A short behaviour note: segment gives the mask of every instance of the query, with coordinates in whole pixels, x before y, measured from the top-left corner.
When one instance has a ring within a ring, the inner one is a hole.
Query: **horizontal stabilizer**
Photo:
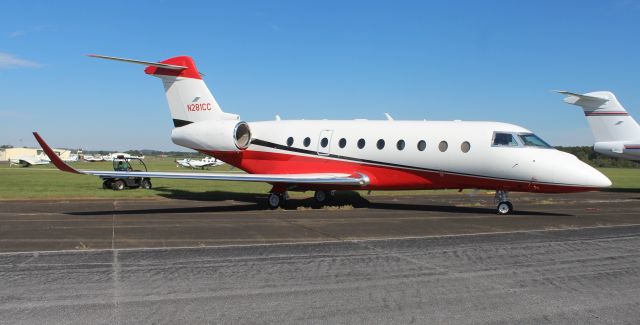
[[[357,173],[353,175],[341,173],[318,173],[296,174],[242,174],[220,173],[166,172],[145,172],[123,171],[101,171],[79,170],[73,168],[60,159],[50,147],[40,136],[37,132],[33,132],[34,136],[54,165],[59,169],[66,172],[98,176],[104,178],[122,178],[131,177],[154,178],[183,179],[215,180],[222,181],[236,181],[297,184],[347,185],[348,186],[365,186],[369,184],[369,177]]]
[[[111,60],[132,63],[139,64],[161,68],[173,70],[184,70],[189,67],[184,66],[167,64],[163,63],[144,61],[130,59],[122,58],[107,56],[92,54],[87,55],[91,57]]]

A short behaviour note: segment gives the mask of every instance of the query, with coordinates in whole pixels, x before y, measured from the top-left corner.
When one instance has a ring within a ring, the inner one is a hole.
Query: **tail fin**
[[[619,102],[613,93],[606,91],[600,91],[581,94],[564,91],[557,92],[568,96],[563,100],[567,103],[579,106],[583,109],[596,142],[635,140],[640,139],[640,127]]]
[[[163,80],[164,88],[175,128],[195,122],[206,120],[235,120],[240,119],[238,115],[223,112],[215,99],[203,80],[201,75],[198,71],[192,58],[187,56],[181,56],[175,57],[159,62],[151,62],[97,55],[88,55],[92,57],[139,64],[147,65],[144,73],[158,77]]]

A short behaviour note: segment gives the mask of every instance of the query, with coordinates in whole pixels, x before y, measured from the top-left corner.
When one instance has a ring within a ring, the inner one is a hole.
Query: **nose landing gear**
[[[501,215],[505,215],[510,214],[513,212],[513,206],[508,197],[508,192],[503,190],[497,190],[494,199],[495,202],[498,202],[497,207],[497,214]]]

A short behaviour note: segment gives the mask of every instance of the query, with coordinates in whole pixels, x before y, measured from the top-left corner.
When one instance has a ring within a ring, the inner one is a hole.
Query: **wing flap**
[[[274,183],[301,184],[323,184],[363,186],[368,184],[368,180],[365,176],[358,174],[353,175],[336,173],[295,174],[251,174],[229,173],[208,173],[186,172],[127,172],[105,171],[90,171],[80,170],[79,172],[85,174],[98,176],[104,178],[120,178],[131,177],[154,178],[183,179],[230,181],[259,182]]]

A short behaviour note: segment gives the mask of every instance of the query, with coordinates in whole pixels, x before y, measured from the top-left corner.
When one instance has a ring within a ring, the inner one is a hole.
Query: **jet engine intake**
[[[171,137],[173,142],[178,145],[188,147],[197,150],[220,151],[240,151],[246,149],[250,145],[251,139],[251,133],[249,124],[243,121],[231,120],[206,120],[204,121],[196,122],[173,129]]]

